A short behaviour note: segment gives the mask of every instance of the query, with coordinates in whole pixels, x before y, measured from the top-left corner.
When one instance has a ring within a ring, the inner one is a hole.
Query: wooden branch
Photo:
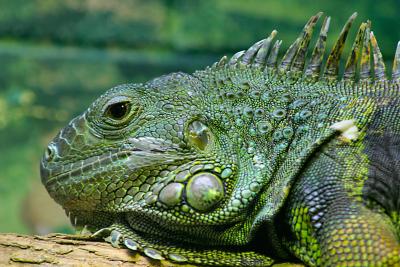
[[[74,235],[52,234],[45,236],[31,236],[15,234],[0,234],[0,266],[30,266],[28,265],[37,266],[73,266],[134,266],[140,267],[145,266],[174,267],[178,266],[183,267],[189,267],[194,265],[180,265],[165,261],[158,261],[152,260],[137,253],[133,253],[126,249],[115,249],[110,244],[103,242],[84,241],[74,239]]]
[[[158,261],[150,259],[137,253],[132,252],[126,249],[119,249],[113,248],[109,243],[81,240],[77,240],[76,236],[60,234],[52,234],[45,236],[31,236],[15,234],[0,234],[0,266],[94,266],[98,267],[119,266],[130,266],[141,267],[145,266],[168,267],[195,267],[194,265],[182,264],[176,264],[166,261]],[[303,265],[285,264],[278,264],[273,267],[300,267]]]

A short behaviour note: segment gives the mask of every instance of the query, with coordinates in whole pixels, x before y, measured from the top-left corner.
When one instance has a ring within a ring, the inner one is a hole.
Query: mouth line
[[[152,149],[148,150],[144,150],[137,148],[131,148],[128,150],[122,150],[117,152],[109,151],[108,153],[92,156],[86,159],[73,163],[69,166],[67,165],[63,165],[64,169],[66,167],[69,169],[56,172],[52,172],[56,169],[46,169],[49,173],[49,177],[45,184],[46,186],[50,186],[56,182],[59,182],[77,176],[82,176],[91,171],[97,171],[104,167],[112,165],[119,161],[127,160],[127,167],[131,170],[135,168],[143,167],[163,162],[171,162],[188,156],[180,153],[179,156],[168,154],[169,150]],[[140,161],[144,158],[152,158],[152,163],[147,162],[141,163]]]
[[[158,163],[164,157],[167,159],[175,158],[171,155],[166,157],[165,155],[172,151],[178,151],[180,150],[178,146],[161,139],[146,137],[141,138],[131,138],[118,149],[112,149],[101,154],[93,155],[85,159],[79,159],[72,163],[67,163],[63,164],[62,162],[56,163],[53,167],[42,158],[41,165],[42,184],[49,185],[57,181],[64,180],[71,177],[83,175],[89,171],[94,171],[100,168],[114,163],[121,160],[128,159],[132,156],[137,156],[136,160],[148,156],[152,156]]]
[[[117,161],[126,159],[135,152],[142,151],[138,149],[134,149],[132,150],[125,150],[114,153],[111,151],[108,153],[96,155],[90,157],[86,159],[80,160],[76,163],[72,163],[75,165],[80,163],[80,166],[75,166],[71,165],[67,170],[51,173],[55,169],[47,169],[50,173],[49,178],[46,183],[46,185],[50,185],[55,182],[64,180],[72,177],[79,176],[83,175],[89,171],[93,171],[109,164]],[[69,165],[63,165],[64,167]]]

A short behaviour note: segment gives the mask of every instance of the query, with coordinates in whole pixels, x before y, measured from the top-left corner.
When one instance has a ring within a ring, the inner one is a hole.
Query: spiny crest
[[[297,79],[301,78],[311,82],[322,80],[330,82],[334,82],[338,81],[342,78],[347,81],[371,81],[372,79],[376,82],[391,80],[386,75],[385,65],[375,36],[371,30],[371,25],[370,21],[361,23],[344,68],[343,77],[339,77],[339,67],[342,54],[348,34],[358,13],[353,13],[346,22],[339,36],[327,58],[325,68],[321,72],[323,63],[327,38],[330,22],[330,17],[325,17],[321,27],[320,32],[315,45],[309,58],[307,58],[307,54],[314,29],[323,12],[320,12],[311,17],[304,27],[302,32],[288,49],[281,60],[278,65],[278,54],[282,41],[278,40],[273,44],[274,39],[277,34],[276,30],[272,31],[269,37],[257,42],[248,49],[238,52],[229,59],[225,55],[220,61],[215,63],[213,67],[221,67],[225,66],[236,67],[245,67],[247,66],[259,68],[265,70],[271,70],[282,76],[289,77]],[[392,82],[400,82],[400,42],[398,42],[393,64],[392,76],[391,78]],[[371,57],[373,57],[373,62],[371,67]],[[373,66],[373,72],[370,71]]]

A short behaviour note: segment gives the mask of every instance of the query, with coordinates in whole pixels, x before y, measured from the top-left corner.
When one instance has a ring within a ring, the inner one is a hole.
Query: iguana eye
[[[129,102],[119,102],[117,103],[111,104],[111,105],[107,107],[106,112],[105,114],[112,119],[116,120],[120,120],[127,116],[129,113],[131,106]]]
[[[110,130],[121,129],[127,126],[141,111],[141,106],[134,102],[129,97],[125,96],[119,96],[109,100],[109,101],[105,103],[101,111],[100,115],[100,121],[101,121],[98,125],[106,130]]]
[[[197,147],[202,150],[206,148],[210,141],[211,135],[211,133],[208,127],[201,122],[199,121],[194,121],[189,124],[188,128],[189,134],[188,132],[188,137],[189,143]]]

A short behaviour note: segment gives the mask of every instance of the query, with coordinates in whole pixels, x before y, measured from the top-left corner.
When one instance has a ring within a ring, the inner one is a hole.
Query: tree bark
[[[119,249],[113,248],[109,243],[83,240],[78,240],[76,236],[60,234],[52,234],[45,236],[31,236],[15,234],[0,234],[0,266],[94,266],[98,267],[107,266],[132,266],[139,267],[146,266],[169,267],[194,267],[194,265],[184,264],[176,264],[166,261],[158,261],[150,259],[137,253],[132,252],[127,249]],[[273,267],[300,267],[303,265],[285,264],[278,264]]]
[[[109,243],[80,240],[76,240],[73,235],[53,234],[45,236],[31,236],[15,234],[0,234],[0,266],[30,266],[97,266],[139,266],[150,266],[167,267],[183,266],[188,267],[194,265],[179,265],[171,263],[167,261],[156,261],[140,255],[139,253],[134,253],[126,249],[115,249]]]

